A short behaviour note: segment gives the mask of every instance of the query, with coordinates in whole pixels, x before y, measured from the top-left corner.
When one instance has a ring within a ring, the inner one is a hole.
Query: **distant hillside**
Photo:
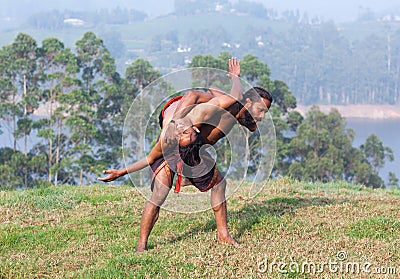
[[[376,15],[366,16],[356,21],[337,25],[331,21],[324,21],[317,17],[309,17],[296,11],[290,11],[277,15],[266,9],[260,13],[252,5],[243,7],[243,10],[229,9],[229,6],[212,6],[204,10],[186,10],[155,18],[145,18],[143,14],[126,10],[109,10],[108,12],[74,13],[58,12],[58,18],[52,18],[56,13],[40,16],[30,22],[37,24],[36,29],[27,24],[21,27],[2,32],[0,38],[0,45],[10,44],[19,32],[27,33],[40,42],[47,37],[57,37],[69,47],[73,47],[86,31],[92,30],[104,40],[105,44],[117,61],[119,71],[123,73],[128,65],[138,57],[144,58],[163,73],[167,73],[173,70],[185,68],[195,54],[211,54],[216,56],[224,50],[239,58],[251,53],[270,66],[272,78],[284,81],[295,95],[299,103],[307,105],[316,103],[328,105],[353,104],[400,104],[400,57],[395,54],[400,52],[400,16],[393,11],[388,18]],[[63,22],[67,16],[83,24],[79,25]]]

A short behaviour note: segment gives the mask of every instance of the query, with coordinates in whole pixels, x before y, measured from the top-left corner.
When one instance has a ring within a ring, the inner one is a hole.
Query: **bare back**
[[[199,129],[201,134],[205,140],[207,144],[213,145],[220,139],[226,136],[237,122],[236,118],[232,115],[229,111],[221,109],[215,106],[212,106],[210,111],[210,105],[206,103],[202,103],[204,104],[199,104],[189,112],[187,116],[195,126]],[[206,120],[208,121],[203,121],[205,108],[212,113],[212,117]]]

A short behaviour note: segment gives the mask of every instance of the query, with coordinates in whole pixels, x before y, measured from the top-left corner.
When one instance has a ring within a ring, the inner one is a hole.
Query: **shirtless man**
[[[271,105],[272,99],[269,93],[263,89],[258,87],[250,90],[244,94],[244,105],[238,102],[242,97],[240,82],[238,76],[240,72],[240,62],[232,58],[229,62],[232,85],[231,95],[221,94],[206,103],[197,105],[184,117],[178,113],[174,115],[173,111],[182,111],[185,107],[184,100],[165,110],[163,126],[169,128],[174,128],[179,131],[178,136],[179,148],[189,146],[198,139],[202,139],[202,143],[214,144],[221,138],[225,136],[237,122],[246,127],[251,131],[256,130],[257,126],[256,121],[261,121]],[[163,133],[158,142],[146,158],[122,170],[107,170],[103,172],[110,175],[98,180],[108,182],[128,173],[138,170],[150,164],[155,174],[152,184],[153,192],[143,211],[142,219],[140,227],[140,234],[137,248],[137,252],[143,252],[146,248],[149,235],[159,215],[159,211],[171,188],[174,172],[167,164],[163,163],[163,152],[171,137],[165,139]],[[196,181],[190,181],[203,192],[211,189],[211,203],[216,219],[218,241],[230,243],[236,246],[239,244],[229,235],[227,226],[225,192],[226,182],[214,165],[200,180],[199,186]],[[221,108],[225,110],[225,114],[220,112]],[[191,155],[193,151],[185,153]]]

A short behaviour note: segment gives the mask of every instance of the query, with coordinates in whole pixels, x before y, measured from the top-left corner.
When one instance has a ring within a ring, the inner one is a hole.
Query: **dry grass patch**
[[[162,210],[158,221],[149,240],[149,251],[139,255],[134,254],[138,236],[141,213],[145,201],[134,189],[126,186],[114,187],[96,185],[88,187],[63,186],[12,192],[2,191],[0,205],[1,212],[0,221],[0,278],[205,278],[398,278],[400,273],[399,254],[400,225],[398,221],[399,201],[400,194],[398,190],[374,190],[343,182],[324,184],[303,183],[286,178],[269,183],[256,198],[250,199],[247,194],[250,186],[245,184],[228,200],[229,224],[231,233],[241,244],[240,248],[217,243],[213,213],[209,211],[193,214],[182,214]],[[397,266],[396,274],[379,274],[332,272],[327,268],[321,273],[303,272],[294,267],[312,262],[321,267],[321,263],[335,261],[344,264],[349,262],[370,263],[372,268]],[[280,272],[274,263],[286,263],[286,273]],[[263,270],[266,261],[269,269]]]

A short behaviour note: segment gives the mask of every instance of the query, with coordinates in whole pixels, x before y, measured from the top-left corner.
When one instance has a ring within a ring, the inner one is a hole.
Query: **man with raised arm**
[[[184,112],[186,105],[183,98],[179,103],[172,104],[162,112],[163,116],[162,120],[164,129],[156,145],[144,159],[122,170],[107,170],[103,172],[110,175],[98,179],[108,182],[128,173],[141,169],[149,164],[154,173],[152,181],[152,194],[143,211],[137,252],[144,251],[147,247],[147,240],[154,225],[158,218],[160,207],[165,200],[172,186],[174,174],[178,171],[178,177],[175,191],[179,191],[182,173],[182,164],[194,168],[196,175],[189,178],[190,182],[201,191],[207,191],[211,189],[211,203],[216,220],[218,241],[230,243],[236,246],[239,244],[229,235],[227,224],[227,216],[225,196],[226,181],[217,168],[214,161],[208,156],[201,157],[199,153],[200,148],[204,143],[214,144],[228,133],[237,122],[252,131],[257,129],[257,121],[261,121],[271,105],[272,97],[265,89],[258,87],[250,89],[243,96],[239,78],[240,70],[240,62],[235,59],[229,59],[229,76],[232,81],[231,95],[220,93],[205,103],[198,104],[189,111]],[[239,102],[243,97],[243,104]]]

